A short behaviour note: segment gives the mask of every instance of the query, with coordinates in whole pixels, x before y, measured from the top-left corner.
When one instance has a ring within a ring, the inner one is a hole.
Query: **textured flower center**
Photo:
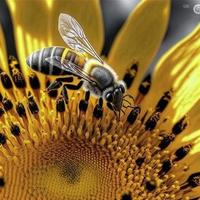
[[[78,91],[70,96],[69,101],[66,103],[62,95],[57,96],[57,91],[53,91],[48,94],[39,90],[40,84],[36,75],[31,75],[29,79],[31,87],[26,97],[23,87],[15,91],[9,76],[3,72],[1,77],[5,92],[9,91],[9,97],[2,97],[1,119],[0,126],[0,142],[1,146],[0,153],[0,199],[12,200],[35,199],[71,200],[84,199],[106,200],[157,199],[187,199],[192,200],[199,197],[194,191],[199,185],[200,176],[199,172],[191,173],[190,168],[192,161],[185,162],[193,146],[191,142],[173,149],[169,149],[170,145],[176,141],[177,136],[183,132],[187,125],[185,115],[171,128],[166,131],[161,126],[167,121],[163,113],[171,97],[171,90],[164,93],[152,111],[143,111],[140,103],[149,90],[150,80],[149,76],[141,83],[135,103],[128,102],[120,119],[116,117],[115,113],[92,98],[89,99],[88,94]],[[22,98],[25,94],[26,100]]]

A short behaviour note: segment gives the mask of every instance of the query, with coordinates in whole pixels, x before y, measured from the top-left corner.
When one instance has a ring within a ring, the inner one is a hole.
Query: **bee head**
[[[119,81],[116,85],[105,92],[105,99],[108,103],[108,105],[112,106],[112,110],[113,109],[116,111],[120,111],[122,107],[123,99],[123,94],[124,94],[126,89],[124,83],[121,81]]]

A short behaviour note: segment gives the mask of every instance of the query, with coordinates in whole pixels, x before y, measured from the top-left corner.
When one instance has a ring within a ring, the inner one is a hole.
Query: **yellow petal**
[[[17,49],[20,61],[23,66],[23,72],[27,73],[27,66],[25,62],[25,58],[32,52],[35,50],[53,45],[56,46],[67,46],[62,39],[58,31],[58,17],[60,13],[66,13],[76,18],[78,22],[82,25],[87,37],[96,50],[100,52],[102,47],[104,38],[103,33],[103,26],[99,0],[67,0],[69,1],[61,0],[57,1],[53,0],[46,0],[42,1],[34,0],[25,1],[19,0],[11,0],[7,1],[10,9],[13,21],[17,46]]]
[[[1,25],[0,26],[0,69],[2,69],[4,71],[8,71],[7,60],[6,51],[6,47],[4,37],[3,31]]]
[[[170,1],[168,0],[163,1],[151,0],[142,0],[136,8],[130,15],[120,31],[113,45],[110,53],[108,61],[111,66],[116,69],[121,78],[122,78],[127,68],[135,61],[139,61],[139,68],[138,73],[136,77],[136,82],[131,90],[136,87],[144,74],[145,70],[151,62],[157,51],[159,47],[165,33],[168,22],[169,13],[170,9]]]
[[[191,110],[192,107],[196,104],[200,97],[200,78],[200,61],[199,57],[200,53],[200,26],[196,26],[198,27],[188,36],[182,40],[176,45],[169,50],[161,59],[156,67],[155,72],[153,79],[153,84],[150,92],[148,96],[148,103],[147,101],[147,97],[145,102],[147,107],[155,104],[159,97],[162,93],[170,88],[173,88],[174,92],[173,98],[171,102],[170,106],[168,106],[166,114],[174,117],[170,119],[174,122],[178,120],[182,116]]]

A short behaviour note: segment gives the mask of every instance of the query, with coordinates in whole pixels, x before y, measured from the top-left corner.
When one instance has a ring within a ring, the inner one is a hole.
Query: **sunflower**
[[[0,104],[0,199],[5,200],[41,199],[68,200],[96,199],[101,200],[174,200],[192,200],[200,198],[199,136],[199,101],[200,91],[199,87],[200,63],[199,55],[200,51],[200,29],[199,25],[187,36],[181,40],[164,54],[152,72],[142,77],[158,51],[167,29],[170,12],[170,0],[143,0],[138,3],[118,33],[110,50],[108,56],[103,58],[118,74],[120,78],[126,81],[129,93],[135,96],[135,101],[127,108],[119,121],[111,110],[106,107],[105,103],[99,104],[97,100],[81,90],[69,93],[69,102],[65,102],[64,98],[59,91],[53,91],[47,94],[44,90],[54,78],[43,75],[29,69],[26,64],[26,57],[34,50],[54,45],[64,45],[57,29],[57,20],[60,13],[67,13],[76,18],[78,22],[82,25],[89,40],[98,53],[102,51],[104,40],[104,29],[100,6],[100,2],[96,0],[56,1],[51,0],[35,1],[10,0],[0,2],[3,7],[11,13],[0,27],[0,77],[1,81]],[[7,21],[13,24],[5,37],[5,26]],[[14,36],[16,43],[16,49],[10,42]]]

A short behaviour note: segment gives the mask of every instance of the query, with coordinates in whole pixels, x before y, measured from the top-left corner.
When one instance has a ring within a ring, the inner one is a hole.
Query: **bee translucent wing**
[[[93,77],[91,76],[80,67],[77,65],[68,60],[64,59],[65,60],[60,59],[62,58],[58,56],[53,56],[55,57],[49,57],[45,59],[48,62],[52,65],[58,67],[63,70],[68,72],[78,77],[83,79],[88,82],[94,85],[94,86],[98,84],[97,83]]]
[[[103,63],[103,61],[100,57],[96,52],[92,46],[89,42],[85,35],[83,30],[81,26],[74,18],[69,15],[65,14],[60,14],[59,18],[58,29],[61,36],[65,42],[70,48],[79,52],[85,52],[89,54],[95,58],[100,62]]]

